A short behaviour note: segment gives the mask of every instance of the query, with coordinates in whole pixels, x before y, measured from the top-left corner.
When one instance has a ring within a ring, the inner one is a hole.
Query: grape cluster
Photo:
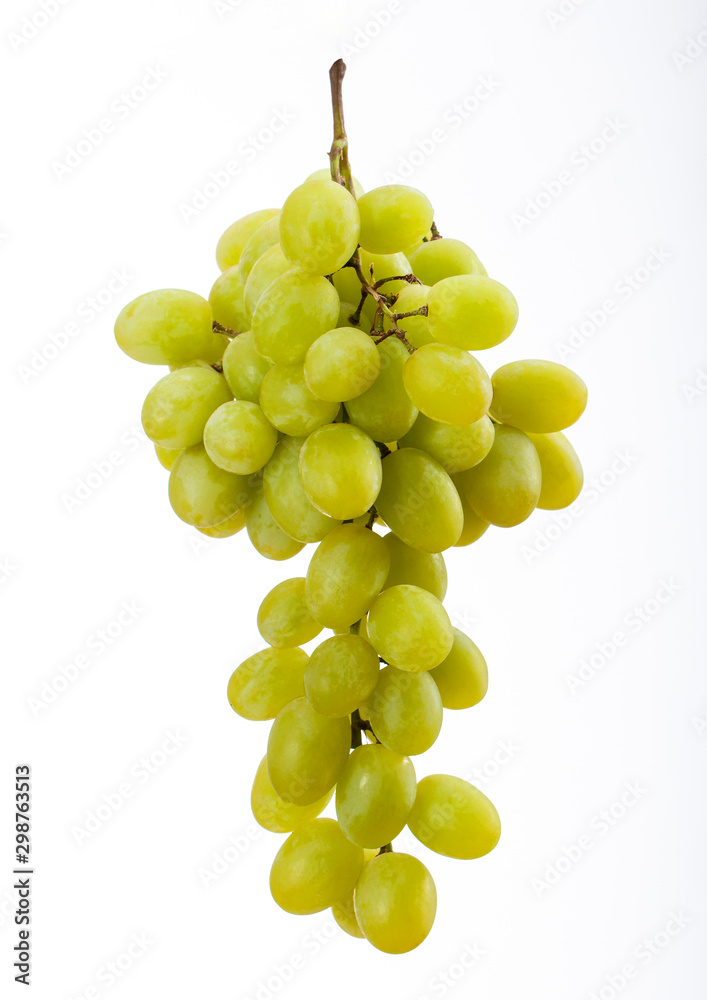
[[[490,525],[509,527],[525,521],[536,507],[553,510],[574,502],[582,486],[582,467],[563,431],[578,419],[586,405],[586,388],[579,377],[556,362],[527,360],[504,365],[490,377],[473,353],[502,343],[515,329],[519,310],[511,291],[487,274],[475,251],[459,240],[440,237],[428,197],[410,186],[388,185],[365,193],[350,174],[342,115],[336,104],[331,170],[316,172],[290,194],[282,208],[261,210],[234,222],[218,241],[217,260],[221,269],[207,300],[192,292],[171,289],[145,293],[123,309],[114,328],[119,346],[134,359],[171,368],[145,399],[141,420],[169,476],[169,501],[180,519],[211,537],[226,538],[245,528],[256,550],[268,559],[287,560],[309,543],[317,544],[305,576],[281,582],[262,600],[257,628],[269,646],[241,663],[228,681],[228,702],[246,720],[273,720],[266,752],[255,777],[250,804],[260,825],[287,836],[275,859],[269,879],[274,900],[289,913],[309,914],[330,907],[341,928],[388,953],[408,952],[426,938],[435,916],[436,894],[431,875],[418,858],[392,850],[391,842],[406,827],[429,849],[455,859],[479,858],[494,848],[501,834],[498,812],[484,794],[463,779],[437,773],[417,780],[411,757],[430,749],[441,729],[443,709],[468,709],[485,697],[488,681],[486,661],[472,640],[453,626],[442,603],[448,582],[442,551],[478,541]],[[332,632],[309,655],[301,648],[326,629]],[[336,820],[319,817],[335,793]]]

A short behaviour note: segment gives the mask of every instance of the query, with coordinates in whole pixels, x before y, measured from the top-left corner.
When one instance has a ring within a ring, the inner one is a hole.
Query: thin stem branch
[[[214,320],[212,323],[212,329],[214,333],[221,334],[231,338],[238,336],[242,331],[235,331],[232,329],[225,326]]]
[[[381,279],[374,283],[373,287],[377,289],[387,282],[394,281],[405,281],[410,284],[423,284],[413,273],[406,274],[386,277]]]

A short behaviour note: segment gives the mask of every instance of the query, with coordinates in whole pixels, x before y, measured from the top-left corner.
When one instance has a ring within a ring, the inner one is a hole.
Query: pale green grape
[[[171,449],[165,448],[158,444],[154,445],[156,455],[160,463],[165,469],[170,470],[179,455],[182,449]]]
[[[356,938],[363,939],[364,935],[359,926],[355,915],[353,897],[354,889],[347,896],[340,900],[332,906],[332,915],[339,926],[349,935]],[[364,849],[364,866],[368,861],[377,856],[378,852],[376,849]]]
[[[232,339],[226,349],[223,358],[223,374],[235,398],[259,404],[260,389],[263,378],[272,366],[270,362],[261,357],[256,350],[252,332],[247,331]]]
[[[331,180],[331,167],[327,167],[318,170],[312,173],[305,179],[305,183],[317,180]],[[354,177],[351,177],[352,183],[354,189],[355,197],[359,198],[364,194],[364,189],[358,180]]]
[[[122,309],[115,322],[115,337],[120,348],[133,359],[144,363],[166,365],[178,364],[197,358],[213,361],[214,340],[211,307],[205,299],[193,292],[175,289],[164,289],[146,293],[133,300]]]
[[[344,524],[331,530],[320,543],[313,555],[307,572],[305,593],[308,606],[314,618],[328,628],[335,629],[347,628],[362,618],[383,586],[390,567],[390,556],[382,538],[371,530],[352,524]]]
[[[180,519],[198,528],[209,528],[219,524],[229,518],[245,505],[248,499],[247,478],[222,470],[212,462],[202,443],[183,450],[176,460],[170,473],[169,486],[169,497],[172,508]]]
[[[490,852],[499,841],[501,830],[500,818],[492,802],[478,789],[463,779],[450,775],[437,774],[427,776],[418,782],[416,799],[407,824],[414,836],[430,849],[445,856],[462,860],[478,858]]]
[[[238,220],[228,227],[219,239],[216,250],[216,257],[219,268],[223,271],[239,263],[244,249],[250,238],[270,219],[279,215],[279,209],[265,209],[250,214]]]
[[[305,438],[284,437],[276,448],[263,473],[264,494],[269,508],[277,524],[293,538],[306,543],[320,541],[334,527],[341,523],[316,509],[304,491],[299,474],[299,456]]]
[[[280,218],[280,241],[284,254],[290,262],[308,272],[319,275],[327,275],[339,270],[349,259],[357,247],[360,228],[359,210],[355,199],[343,186],[330,180],[312,180],[298,187],[286,199]]]
[[[220,467],[232,472],[244,475],[252,474],[262,468],[273,454],[278,438],[277,432],[267,419],[258,404],[246,401],[232,401],[222,405],[210,415],[204,430],[204,444],[210,458]]]
[[[472,423],[457,425],[443,424],[420,413],[411,429],[400,441],[400,447],[414,447],[426,452],[442,466],[448,474],[452,475],[470,468],[479,463],[490,451],[494,438],[494,425],[488,416],[484,415]]]
[[[451,479],[441,466],[423,451],[413,448],[401,448],[387,456],[383,462],[383,481],[376,503],[376,509],[386,524],[410,547],[437,554],[454,545],[460,536],[463,525],[463,513],[460,499]]]
[[[356,634],[340,634],[328,638],[314,650],[310,658],[305,676],[305,696],[315,710],[326,717],[335,718],[347,716],[352,712],[371,694],[377,683],[380,666],[378,655],[368,641]]]
[[[387,589],[402,584],[417,586],[428,591],[442,602],[447,591],[447,573],[443,556],[439,553],[427,553],[406,545],[398,536],[391,532],[382,537],[391,557],[390,570],[383,589]]]
[[[384,661],[403,670],[414,672],[429,670],[441,663],[452,648],[453,632],[449,618],[441,602],[427,590],[413,585],[401,584],[382,591],[369,610],[367,620],[367,631],[371,642]]]
[[[268,776],[277,794],[286,801],[301,805],[308,805],[319,799],[335,785],[348,757],[350,746],[351,732],[348,718],[328,719],[317,713],[302,696],[287,704],[277,716],[270,731],[267,749],[267,764]]]
[[[311,344],[304,360],[304,376],[309,387],[318,398],[334,402],[350,400],[364,392],[375,382],[381,366],[380,355],[370,335],[349,327],[330,329]]]
[[[246,509],[242,507],[228,518],[216,525],[209,527],[202,527],[197,529],[203,534],[209,537],[220,539],[221,538],[231,537],[240,531],[245,527]]]
[[[244,290],[239,267],[236,265],[223,272],[216,280],[209,293],[209,302],[212,309],[213,319],[224,326],[236,332],[241,332],[247,330],[249,325],[245,309],[244,296]]]
[[[424,283],[431,286],[446,278],[458,275],[473,274],[486,276],[486,270],[474,251],[460,240],[447,238],[440,238],[421,243],[411,255],[411,262],[414,273]]]
[[[246,528],[253,547],[262,555],[267,558],[278,561],[289,559],[302,550],[303,543],[294,539],[281,529],[274,519],[268,507],[264,494],[262,492],[253,498],[246,510]]]
[[[467,500],[477,515],[484,520],[501,527],[510,527],[520,523],[528,518],[537,505],[541,489],[541,467],[537,452],[529,438],[521,430],[497,424],[493,446],[484,460],[476,466],[462,474],[461,483]]]
[[[272,425],[285,434],[295,437],[307,436],[320,427],[333,421],[339,410],[339,404],[320,400],[311,391],[305,381],[303,365],[274,365],[262,379],[259,401],[261,408]]]
[[[495,346],[505,340],[514,330],[518,317],[518,305],[512,293],[502,284],[482,274],[464,274],[443,279],[433,286],[429,296],[428,322],[431,333],[440,342],[466,350],[480,350]]]
[[[427,305],[427,299],[431,288],[425,284],[409,284],[405,283],[399,293],[393,308],[396,313],[411,312]],[[429,330],[427,316],[421,315],[401,318],[396,325],[405,332],[406,339],[413,347],[418,348],[434,341]],[[389,286],[385,285],[383,291]],[[386,323],[386,328],[390,325]]]
[[[452,479],[459,494],[462,505],[464,522],[461,534],[454,547],[464,547],[478,540],[486,531],[489,527],[489,523],[478,516],[471,507],[466,497],[465,486],[465,473],[453,475]]]
[[[165,448],[182,449],[199,443],[203,438],[206,423],[212,414],[223,404],[232,399],[228,386],[224,378],[214,370],[200,367],[189,367],[176,370],[163,377],[148,393],[142,408],[142,425],[148,437]]]
[[[256,348],[262,356],[275,363],[285,365],[303,362],[308,350],[318,337],[334,327],[338,320],[340,301],[335,288],[325,278],[298,270],[291,269],[273,281],[261,297],[253,315],[252,330]]]
[[[260,826],[274,833],[285,833],[290,832],[319,815],[331,799],[334,790],[327,791],[323,797],[308,805],[299,805],[285,801],[275,792],[268,775],[266,757],[263,757],[257,769],[251,793],[251,809],[256,820]]]
[[[379,744],[370,744],[357,747],[350,756],[337,782],[336,795],[336,812],[341,829],[350,841],[364,848],[382,847],[392,841],[403,829],[414,803],[416,788],[415,769],[409,757],[398,754]]]
[[[433,208],[426,196],[417,189],[403,185],[386,185],[372,190],[363,195],[358,202],[361,226],[359,242],[366,251],[378,254],[390,254],[401,252],[414,243],[427,232],[433,221]]]
[[[538,508],[554,510],[567,507],[577,499],[583,486],[583,470],[579,459],[572,445],[561,431],[548,434],[527,433],[538,454],[541,468],[541,489],[538,504]]]
[[[423,863],[411,855],[397,852],[385,852],[365,864],[354,890],[354,905],[357,921],[367,940],[378,949],[386,953],[397,954],[411,951],[424,941],[432,927],[436,913],[437,897],[433,878]]]
[[[315,638],[322,631],[322,626],[312,618],[307,607],[305,597],[305,577],[296,577],[284,581],[275,586],[266,596],[259,607],[257,618],[258,629],[263,638],[273,647],[293,647],[301,645]]]
[[[244,287],[254,265],[263,255],[268,250],[279,243],[279,212],[253,233],[243,249],[239,263],[241,277]]]
[[[381,359],[380,371],[376,380],[371,387],[359,396],[346,402],[345,407],[351,422],[364,431],[376,442],[393,442],[404,436],[413,424],[418,412],[403,384],[403,368],[409,356],[407,350],[397,338],[389,337],[377,346]]]
[[[341,520],[352,519],[365,513],[375,501],[381,485],[382,471],[379,451],[373,441],[360,428],[344,423],[333,423],[320,427],[309,435],[300,452],[299,471],[303,488],[313,504],[324,513]]]
[[[259,302],[263,294],[276,279],[293,268],[284,256],[278,243],[266,251],[255,263],[244,286],[244,306],[246,315],[251,322]]]
[[[362,706],[377,738],[384,746],[402,755],[414,755],[423,753],[431,747],[439,734],[442,725],[443,707],[439,690],[427,671],[415,673],[398,669],[393,666],[386,666],[380,672],[377,687]]]
[[[492,396],[491,380],[481,364],[472,356],[458,348],[439,343],[424,345],[407,359],[403,372],[404,386],[415,406],[430,419],[452,425],[468,425],[480,419],[488,410]]]
[[[304,672],[308,659],[307,653],[299,648],[267,648],[249,657],[236,668],[228,683],[228,701],[234,711],[246,719],[258,721],[273,719],[289,702],[304,695]]]
[[[499,368],[492,377],[493,391],[492,414],[497,420],[525,431],[544,434],[561,431],[575,422],[583,414],[587,400],[587,387],[580,377],[564,366],[554,362],[539,360],[525,360],[510,363]]]
[[[452,647],[446,658],[435,668],[429,672],[439,689],[444,707],[450,709],[464,709],[476,705],[486,695],[488,687],[488,671],[486,661],[478,648],[472,640],[458,629],[453,628],[454,638]]]
[[[297,914],[309,914],[325,909],[350,893],[356,883],[363,864],[363,850],[348,841],[335,820],[324,818],[311,820],[299,827],[289,836],[276,855],[270,874],[270,888],[274,899],[285,911]]]

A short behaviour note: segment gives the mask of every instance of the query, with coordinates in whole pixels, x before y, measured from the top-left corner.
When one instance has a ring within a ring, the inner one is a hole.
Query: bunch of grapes
[[[117,343],[134,359],[171,368],[147,395],[141,416],[169,476],[169,500],[179,518],[211,537],[226,538],[245,528],[254,547],[266,558],[285,561],[309,543],[317,544],[305,577],[285,580],[264,597],[257,626],[268,647],[245,660],[228,681],[228,699],[235,712],[250,720],[274,720],[250,798],[255,817],[266,830],[289,834],[274,860],[270,882],[274,900],[289,913],[310,914],[330,907],[342,929],[388,953],[406,952],[425,940],[434,919],[437,897],[431,875],[418,858],[391,848],[405,826],[430,850],[461,860],[482,857],[494,848],[500,836],[499,813],[483,793],[461,778],[436,773],[417,781],[411,757],[429,750],[440,732],[443,709],[468,709],[485,697],[488,681],[486,661],[472,640],[453,626],[442,603],[448,582],[442,551],[476,542],[490,525],[509,527],[526,520],[535,508],[556,509],[574,502],[582,486],[582,467],[563,430],[577,420],[586,405],[586,386],[573,372],[551,361],[527,360],[504,365],[491,378],[473,354],[501,343],[513,332],[519,311],[511,291],[487,274],[475,251],[460,241],[439,236],[429,199],[411,186],[389,185],[364,193],[350,172],[341,101],[342,62],[331,68],[335,131],[330,170],[315,173],[289,195],[282,208],[258,211],[230,225],[217,244],[220,273],[206,300],[193,292],[169,289],[144,294],[126,306],[116,321]],[[309,656],[301,647],[326,629],[332,632]],[[319,817],[335,793],[336,820]]]

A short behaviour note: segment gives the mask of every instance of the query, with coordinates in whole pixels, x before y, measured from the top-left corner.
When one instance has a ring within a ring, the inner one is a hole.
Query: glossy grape
[[[336,423],[323,426],[312,432],[302,447],[299,459],[299,473],[303,488],[314,506],[331,517],[343,520],[352,519],[365,513],[375,501],[381,486],[382,474],[380,454],[374,442],[359,428],[349,424]]]
[[[276,855],[270,874],[270,888],[274,899],[284,910],[297,914],[309,914],[325,909],[347,895],[355,886],[363,864],[363,850],[347,840],[336,821],[319,817],[301,825],[289,836]]]
[[[541,467],[537,452],[529,438],[521,430],[497,424],[493,446],[483,461],[461,475],[461,482],[466,498],[476,514],[484,520],[501,527],[510,527],[520,523],[528,518],[537,505],[541,488]]]
[[[380,355],[371,337],[362,331],[346,327],[329,330],[311,344],[304,360],[304,375],[308,386],[318,398],[334,402],[342,402],[360,395],[374,383],[380,370]]]
[[[299,474],[299,454],[306,438],[284,437],[276,448],[263,473],[264,494],[269,508],[277,524],[290,536],[302,542],[318,542],[332,529],[339,524],[339,520],[332,518],[315,508],[304,491]]]
[[[398,669],[393,666],[386,666],[380,672],[377,687],[363,705],[365,712],[379,741],[388,748],[402,755],[414,755],[423,753],[433,745],[441,729],[443,710],[442,700],[437,686],[427,671],[415,673]]]
[[[472,356],[458,348],[436,343],[425,345],[408,358],[403,371],[404,385],[415,406],[430,419],[453,425],[468,425],[480,419],[488,410],[492,396],[491,380],[479,362]]]
[[[349,259],[355,250],[359,239],[360,219],[356,200],[343,186],[330,180],[310,180],[294,190],[285,201],[280,218],[280,241],[284,254],[290,262],[308,272],[319,275],[328,275],[340,269]]]
[[[443,706],[449,709],[464,709],[474,706],[484,698],[488,688],[488,671],[486,661],[478,648],[472,640],[458,629],[453,628],[453,646],[446,658],[435,668],[430,671],[430,675],[436,683],[441,695]]]
[[[464,274],[443,279],[433,286],[428,299],[429,308],[428,317],[429,329],[437,341],[466,350],[480,350],[492,347],[507,339],[515,328],[518,317],[518,305],[512,293],[502,284],[482,274]]]
[[[210,368],[189,367],[176,370],[163,377],[148,393],[142,409],[142,425],[148,437],[165,448],[182,449],[197,444],[202,440],[206,423],[215,410],[232,398],[228,387],[222,375]]]
[[[248,330],[248,319],[245,308],[244,291],[240,268],[236,265],[223,272],[215,281],[209,293],[209,300],[212,310],[213,319],[224,326],[236,332]]]
[[[238,264],[241,258],[243,250],[251,237],[270,219],[279,215],[279,209],[264,209],[245,216],[228,227],[219,239],[216,250],[216,257],[219,268],[224,271]]]
[[[251,543],[262,556],[273,560],[280,561],[288,559],[300,552],[303,547],[303,543],[289,536],[275,521],[268,507],[266,499],[263,493],[259,492],[251,501],[246,510],[246,527]]]
[[[348,628],[364,616],[385,582],[390,566],[390,556],[382,538],[369,529],[354,524],[343,524],[329,532],[313,554],[306,576],[306,600],[313,618],[332,629]]]
[[[389,852],[379,855],[364,866],[354,890],[354,907],[357,921],[367,940],[381,951],[392,954],[404,953],[412,950],[422,943],[431,930],[436,913],[437,897],[433,878],[423,863],[411,855],[395,852]]]
[[[228,699],[233,710],[246,719],[259,721],[273,719],[288,703],[304,694],[304,672],[308,659],[307,653],[299,648],[285,649],[267,648],[249,657],[236,668],[228,683]]]
[[[251,808],[254,816],[259,825],[273,833],[283,833],[290,832],[319,815],[331,799],[333,791],[329,790],[323,797],[308,805],[299,805],[285,801],[276,793],[268,776],[266,757],[263,757],[257,769],[251,793]]]
[[[374,441],[387,442],[395,441],[404,436],[413,424],[418,412],[403,384],[403,368],[409,356],[407,350],[397,338],[389,337],[378,346],[381,362],[379,374],[372,386],[359,396],[345,403],[345,408],[351,422],[367,433]]]
[[[369,639],[384,661],[403,670],[414,672],[428,670],[440,664],[452,648],[453,634],[449,618],[441,602],[426,589],[410,585],[398,585],[383,591],[376,599],[368,612],[367,627]]]
[[[223,358],[223,374],[234,397],[238,400],[243,400],[259,404],[260,386],[265,375],[272,366],[270,362],[260,356],[255,348],[252,332],[247,331],[234,338],[230,342],[225,351]]]
[[[581,378],[565,366],[550,361],[529,360],[510,363],[498,369],[492,377],[493,389],[492,415],[498,420],[528,432],[549,433],[561,431],[575,422],[583,413],[587,400],[587,388]]]
[[[367,848],[381,847],[394,839],[402,830],[406,823],[414,802],[416,790],[415,769],[409,757],[402,756],[379,744],[367,744],[359,747],[350,755],[337,783],[336,794],[337,819],[346,837],[355,844]]]
[[[299,646],[315,638],[322,630],[321,624],[315,621],[309,612],[305,598],[305,577],[297,577],[283,581],[277,585],[266,595],[259,608],[257,618],[258,629],[263,638],[272,646],[282,648]]]
[[[426,452],[442,466],[450,476],[470,468],[479,463],[490,451],[494,438],[494,425],[486,414],[471,424],[453,425],[443,424],[420,413],[411,429],[399,442],[400,447],[414,447]]]
[[[360,215],[360,244],[367,251],[378,254],[391,254],[403,251],[414,243],[428,231],[433,220],[433,208],[426,196],[417,189],[403,185],[387,185],[370,190],[357,201]]]
[[[400,584],[405,584],[423,588],[442,601],[447,591],[447,572],[442,553],[429,553],[409,547],[394,533],[390,532],[382,538],[390,555],[390,569],[384,585],[384,590]]]
[[[211,361],[216,359],[213,355],[215,341],[212,326],[212,316],[210,304],[199,295],[188,291],[173,289],[164,289],[146,293],[133,300],[122,309],[115,323],[115,337],[120,348],[134,360],[150,364],[173,365],[200,358]]]
[[[462,860],[478,858],[490,852],[499,841],[501,830],[500,819],[497,811],[489,799],[478,789],[463,779],[450,775],[437,774],[428,776],[418,782],[416,799],[408,821],[409,830],[426,846],[441,855]]]
[[[527,433],[538,455],[541,468],[541,489],[538,504],[538,508],[554,510],[567,507],[577,499],[583,487],[583,470],[577,454],[568,439],[560,432],[546,434]]]
[[[270,780],[277,794],[287,801],[302,805],[311,804],[323,796],[335,785],[348,757],[350,746],[350,724],[348,718],[330,719],[320,716],[303,697],[288,703],[277,716],[270,731],[267,750],[267,767]]]
[[[330,718],[338,718],[348,716],[371,694],[377,683],[380,667],[378,655],[368,641],[356,634],[340,634],[327,639],[314,650],[307,665],[304,682],[306,699],[318,713]]]
[[[336,291],[332,284],[322,277],[291,269],[277,277],[262,294],[252,317],[252,331],[256,348],[261,355],[276,364],[288,365],[301,363],[313,343],[323,334],[335,327],[338,320],[340,301]]]
[[[169,499],[175,513],[185,522],[199,528],[210,528],[229,518],[247,502],[248,494],[247,480],[241,476],[230,473],[217,466],[211,461],[202,443],[183,450],[176,460],[170,473],[169,486]]]

